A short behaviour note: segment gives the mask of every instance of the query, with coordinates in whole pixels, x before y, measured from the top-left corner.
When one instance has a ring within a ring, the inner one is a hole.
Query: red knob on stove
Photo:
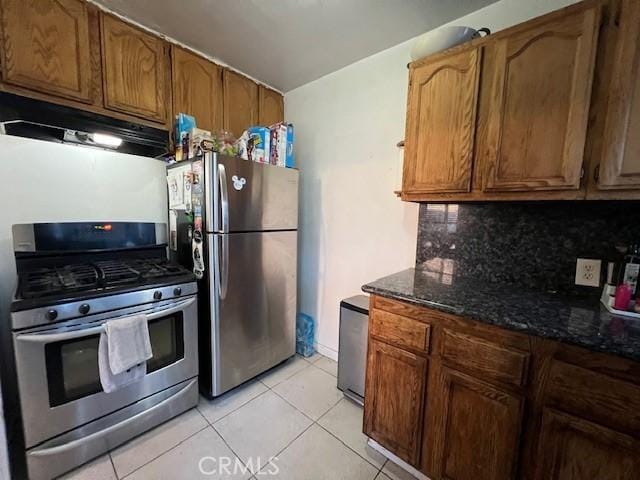
[[[161,300],[162,298],[162,292],[160,291],[155,291],[153,295],[153,298],[156,300]]]

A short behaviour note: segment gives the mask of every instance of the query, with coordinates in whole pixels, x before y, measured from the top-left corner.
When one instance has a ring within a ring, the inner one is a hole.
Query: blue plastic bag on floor
[[[309,357],[313,355],[315,351],[314,348],[314,339],[315,323],[312,317],[303,313],[299,313],[297,316],[296,327],[296,352],[304,357]]]

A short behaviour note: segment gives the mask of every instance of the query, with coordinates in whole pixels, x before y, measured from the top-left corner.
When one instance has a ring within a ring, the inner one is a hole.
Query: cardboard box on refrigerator
[[[250,160],[260,163],[270,163],[271,145],[271,133],[269,128],[263,127],[250,127],[248,130],[249,135],[248,156]]]
[[[291,124],[283,123],[279,123],[271,127],[272,137],[272,142],[271,163],[279,166],[293,168],[294,164],[293,159],[293,127]]]

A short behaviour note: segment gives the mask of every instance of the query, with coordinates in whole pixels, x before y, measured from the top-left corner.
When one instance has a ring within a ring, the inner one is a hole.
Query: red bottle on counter
[[[632,296],[633,292],[629,285],[625,284],[622,284],[617,287],[616,291],[615,296],[614,308],[618,310],[628,311],[629,309]]]

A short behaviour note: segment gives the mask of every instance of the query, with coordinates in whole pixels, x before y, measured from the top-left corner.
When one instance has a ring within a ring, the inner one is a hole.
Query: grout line
[[[273,387],[270,386],[260,380],[261,382],[262,383],[270,389],[271,389],[284,382],[300,372],[301,372],[314,365],[308,362],[304,362],[308,364],[308,365],[295,372],[279,381],[279,382],[273,385]],[[273,368],[278,368],[278,366],[277,366]]]
[[[277,457],[281,454],[299,438],[315,424],[316,423],[312,421],[312,423],[302,431],[294,438],[284,447],[274,455],[273,456],[273,457]],[[256,473],[253,474],[255,475],[259,474],[266,466],[266,465]]]
[[[111,464],[113,472],[116,478],[117,479],[119,480],[121,478],[118,475],[113,459],[111,455],[111,451],[108,451],[107,454]]]
[[[300,413],[313,422],[305,431],[312,427],[314,424],[321,428],[341,443],[360,458],[365,461],[380,473],[387,460],[383,462],[381,467],[378,467],[369,460],[358,453],[341,439],[334,434],[318,422],[323,418],[339,404],[344,398],[343,396],[316,420],[314,420],[285,398],[276,391],[272,390],[276,395],[287,403]],[[287,445],[280,453],[283,451],[296,440],[300,436],[298,436]],[[323,370],[316,366],[319,370]]]
[[[220,421],[232,413],[238,410],[252,401],[255,400],[269,392],[269,388],[263,392],[252,398],[233,411],[218,419],[213,423],[209,422],[209,421],[205,416],[205,419],[207,422],[216,433],[237,459],[248,469],[248,468],[245,462],[235,450],[231,446],[224,437],[222,433],[218,431],[214,424]],[[254,473],[250,469],[249,471],[253,477]]]
[[[379,473],[382,468],[375,465],[368,459],[363,456],[354,449],[340,438],[329,430],[320,424],[318,422],[317,425],[334,438],[344,445],[348,449],[360,458],[366,462],[374,468]],[[383,465],[387,462],[383,462]]]
[[[250,470],[245,462],[235,450],[229,444],[222,434],[222,433],[217,430],[214,425],[211,425],[211,428],[216,432],[223,442],[232,453],[244,466],[249,472],[252,478],[254,476],[254,472]]]
[[[119,480],[122,480],[130,476],[134,473],[142,468],[147,465],[173,450],[189,439],[205,430],[210,427],[207,421],[207,425],[185,438],[175,445],[167,450],[161,453],[152,459],[128,473],[123,477],[119,477],[116,470],[116,476],[118,476]],[[147,431],[150,432],[154,429]],[[173,418],[179,418],[179,416]]]
[[[388,460],[382,455],[384,460],[379,468],[374,464],[367,458],[362,455],[354,449],[339,437],[321,424],[319,422],[330,412],[343,400],[345,400],[345,397],[342,397],[339,401],[328,410],[315,422],[318,426],[324,430],[339,441],[346,447],[358,456],[364,460],[380,472]]]
[[[254,397],[245,402],[241,405],[223,416],[217,419],[212,423],[200,412],[208,423],[215,429],[214,424],[234,413],[249,403],[257,399],[267,393],[268,393],[269,389],[260,393]]]
[[[278,391],[272,390],[271,389],[272,392],[290,406],[294,408],[294,409],[305,417],[312,422],[312,424],[316,422],[316,421],[304,412],[302,411],[288,400],[277,392]]]

